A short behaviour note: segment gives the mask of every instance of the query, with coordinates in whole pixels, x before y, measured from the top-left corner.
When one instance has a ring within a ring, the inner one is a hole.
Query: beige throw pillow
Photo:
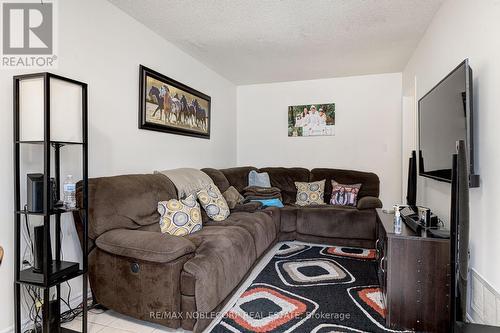
[[[201,205],[209,217],[210,218],[215,221],[222,221],[226,219],[230,214],[230,210],[228,205],[223,195],[221,194],[219,189],[214,184],[210,184],[205,188],[197,192],[198,199]]]
[[[324,199],[324,195],[325,179],[320,181],[312,182],[311,183],[305,182],[294,182],[297,189],[296,204],[300,206],[319,205],[325,205]]]
[[[191,195],[183,200],[172,199],[167,201],[158,202],[158,211],[161,215],[160,220],[160,224],[161,232],[177,236],[182,236],[201,230],[202,226],[201,210],[195,195]]]

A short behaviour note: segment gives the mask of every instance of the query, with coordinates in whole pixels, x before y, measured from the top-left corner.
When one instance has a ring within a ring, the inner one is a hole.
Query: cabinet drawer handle
[[[380,270],[383,272],[384,275],[386,272],[384,268],[385,254],[381,259],[379,265]]]

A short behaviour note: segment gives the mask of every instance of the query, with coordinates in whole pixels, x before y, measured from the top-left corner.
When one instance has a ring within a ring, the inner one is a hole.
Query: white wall
[[[236,164],[236,86],[170,44],[104,0],[59,0],[59,67],[53,72],[89,83],[89,122],[90,160],[89,171],[91,177],[126,173],[151,172],[155,169],[182,167],[230,167]],[[138,130],[138,94],[139,64],[145,65],[207,94],[212,97],[212,138],[208,140],[142,130]],[[0,182],[0,244],[5,248],[6,256],[0,268],[0,333],[13,324],[13,231],[12,90],[12,76],[22,72],[1,70],[0,75]],[[75,259],[79,253],[79,246],[73,232],[73,226],[69,222],[64,224],[66,259]],[[38,151],[26,153],[25,159],[29,162],[38,162]],[[66,163],[70,161],[76,154],[66,155]]]
[[[237,148],[239,165],[274,166],[326,167],[372,171],[379,175],[381,183],[381,197],[386,207],[400,202],[401,194],[401,130],[401,73],[347,77],[315,80],[239,86],[237,95],[238,115]],[[335,102],[336,106],[336,117],[335,136],[321,137],[288,137],[287,126],[287,110],[289,105]]]
[[[476,130],[476,169],[481,177],[481,186],[470,191],[471,225],[470,236],[471,258],[471,267],[484,277],[496,290],[500,290],[500,267],[496,256],[500,251],[500,211],[496,208],[500,200],[499,172],[500,168],[500,152],[498,146],[500,138],[498,127],[500,121],[499,102],[500,80],[500,40],[497,35],[500,30],[500,1],[496,0],[473,1],[469,0],[447,0],[437,13],[406,67],[403,74],[403,92],[405,97],[418,99],[422,96],[465,58],[469,58],[474,78],[474,109],[477,115]],[[450,185],[432,180],[421,178],[419,182],[420,198],[423,204],[429,206],[448,221],[450,208]],[[405,115],[405,127],[410,129],[403,134],[405,142],[412,143],[416,124],[415,117]],[[500,324],[500,301],[497,310]],[[408,150],[415,146],[402,148]]]

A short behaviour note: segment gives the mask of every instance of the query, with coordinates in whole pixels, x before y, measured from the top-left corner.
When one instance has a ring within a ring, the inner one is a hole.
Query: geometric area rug
[[[375,250],[345,247],[308,245],[303,243],[289,242],[282,245],[270,261],[229,309],[218,321],[210,332],[214,333],[285,332],[311,332],[315,333],[340,332],[401,332],[385,328],[385,306],[381,290],[378,284]]]

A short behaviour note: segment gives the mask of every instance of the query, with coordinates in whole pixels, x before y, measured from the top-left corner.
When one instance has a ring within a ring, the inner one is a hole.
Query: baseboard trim
[[[476,324],[500,325],[500,292],[494,289],[492,285],[480,274],[475,269],[471,268],[469,272],[468,289],[468,300],[467,319]]]

